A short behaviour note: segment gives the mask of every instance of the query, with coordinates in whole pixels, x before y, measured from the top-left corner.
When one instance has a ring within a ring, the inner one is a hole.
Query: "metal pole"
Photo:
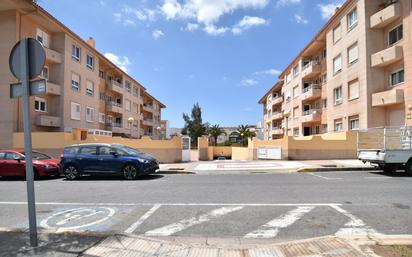
[[[28,38],[23,38],[22,42],[21,59],[21,72],[23,92],[23,119],[24,137],[25,159],[27,188],[28,210],[29,221],[30,237],[30,244],[33,248],[38,246],[37,231],[36,217],[35,200],[32,158],[32,140],[31,133],[30,110],[30,102],[29,95],[30,97],[29,79],[30,81],[29,75]]]

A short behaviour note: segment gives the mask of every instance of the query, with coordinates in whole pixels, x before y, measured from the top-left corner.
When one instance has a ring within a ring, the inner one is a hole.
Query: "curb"
[[[322,172],[346,171],[375,171],[380,169],[373,167],[305,167],[303,168],[297,169],[297,172],[302,173]]]
[[[197,173],[189,171],[172,170],[162,170],[158,172],[156,172],[156,174],[165,175],[171,175],[169,174],[178,175],[192,175]]]

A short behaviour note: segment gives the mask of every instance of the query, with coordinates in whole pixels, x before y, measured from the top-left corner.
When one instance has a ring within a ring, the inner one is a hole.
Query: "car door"
[[[2,176],[6,176],[6,172],[4,163],[5,153],[6,152],[0,152],[0,177]]]
[[[77,163],[80,165],[80,169],[85,172],[94,172],[98,171],[98,165],[97,146],[82,146],[79,151],[79,152],[76,157]]]
[[[6,152],[4,160],[2,165],[5,171],[6,176],[24,176],[25,174],[25,163],[24,159],[22,160],[16,160],[25,156],[22,155],[14,152]]]
[[[121,169],[123,164],[122,163],[122,157],[115,148],[108,146],[103,146],[99,147],[99,159],[98,157],[99,163],[99,168],[100,168],[106,172],[115,173],[120,172]],[[116,152],[116,155],[112,154]]]

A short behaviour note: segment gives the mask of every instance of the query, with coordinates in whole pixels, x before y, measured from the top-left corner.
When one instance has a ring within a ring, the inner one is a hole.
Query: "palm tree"
[[[245,146],[247,146],[247,140],[248,138],[252,138],[256,136],[255,132],[250,131],[249,126],[245,125],[240,125],[237,130],[236,132],[240,137],[242,141],[242,145]]]
[[[225,134],[227,133],[218,125],[214,125],[210,127],[209,126],[208,133],[212,138],[213,136],[215,147],[217,144],[217,139],[220,135]]]

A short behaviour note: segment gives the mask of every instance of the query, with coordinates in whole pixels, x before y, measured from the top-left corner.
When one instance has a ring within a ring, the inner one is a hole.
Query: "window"
[[[296,65],[293,69],[293,77],[295,77],[299,75],[299,65]]]
[[[390,86],[395,86],[399,84],[404,83],[405,79],[404,74],[404,69],[402,69],[391,73],[389,78],[390,80]]]
[[[103,113],[99,113],[99,123],[105,123],[105,114]]]
[[[73,102],[71,102],[71,119],[76,120],[80,120],[80,104]]]
[[[93,70],[94,68],[94,57],[89,55],[87,55],[87,62],[86,66],[89,68]]]
[[[327,109],[327,99],[326,98],[322,100],[322,107],[325,109]]]
[[[358,130],[359,128],[359,116],[357,115],[355,116],[353,116],[349,117],[349,129],[352,130]]]
[[[81,53],[81,49],[78,47],[74,45],[72,45],[72,58],[77,61],[80,61]]]
[[[334,71],[333,69],[334,74],[336,74],[342,70],[342,60],[341,55],[339,55],[333,59]]]
[[[75,91],[80,91],[80,76],[78,74],[72,73],[72,89]]]
[[[355,8],[354,10],[350,12],[347,16],[348,30],[350,30],[356,26],[358,22],[358,18],[357,9]]]
[[[6,154],[5,152],[0,152],[0,160],[4,159]]]
[[[341,38],[342,31],[341,28],[341,24],[338,25],[338,26],[333,29],[333,40],[334,44],[338,42]]]
[[[36,37],[37,41],[41,43],[43,46],[48,48],[49,46],[49,35],[45,32],[38,28],[37,27]]]
[[[47,66],[44,66],[41,72],[40,77],[40,78],[48,80],[49,78],[49,70]]]
[[[105,77],[104,72],[100,70],[99,71],[99,77],[100,79],[104,79]]]
[[[106,99],[105,94],[106,93],[100,93],[99,96],[100,101],[105,101],[105,97]]]
[[[357,62],[358,58],[358,46],[356,42],[355,44],[348,48],[348,64],[350,65],[356,62]]]
[[[299,117],[299,107],[294,107],[293,110],[293,118],[295,118],[295,119]]]
[[[342,88],[341,86],[339,87],[334,89],[334,101],[335,105],[341,104],[342,102]]]
[[[138,113],[138,104],[137,103],[133,103],[133,111],[134,113]]]
[[[322,54],[322,58],[325,59],[327,58],[327,49],[325,49],[327,48],[323,49]]]
[[[299,135],[299,128],[294,128],[293,131],[293,136],[298,137]]]
[[[35,97],[35,111],[42,112],[47,112],[47,103],[45,99],[37,97]]]
[[[93,122],[93,120],[94,108],[93,108],[86,106],[86,121],[89,122]]]
[[[131,85],[129,81],[125,81],[125,87],[126,91],[130,93],[131,91]]]
[[[131,111],[131,101],[126,99],[124,102],[124,104],[126,111]]]
[[[24,156],[20,154],[12,152],[6,152],[5,157],[4,159],[7,160],[15,160],[19,158],[24,158]]]
[[[321,80],[322,84],[326,84],[327,82],[327,73],[324,73],[321,78]]]
[[[401,40],[403,37],[403,26],[402,24],[398,26],[390,31],[389,30],[388,37],[388,45],[390,46]]]
[[[85,146],[80,149],[80,154],[83,155],[97,155],[97,146]]]
[[[336,132],[343,131],[343,124],[341,119],[337,120],[336,119],[334,123],[335,125],[335,130]]]
[[[348,98],[349,100],[353,100],[359,98],[359,81],[357,80],[355,80],[348,83]]]
[[[138,96],[138,87],[134,86],[133,87],[133,94],[134,96]]]
[[[93,82],[92,82],[88,80],[86,82],[86,95],[90,96],[94,96],[94,86]]]
[[[299,96],[299,87],[297,84],[293,89],[293,97],[295,98]]]

